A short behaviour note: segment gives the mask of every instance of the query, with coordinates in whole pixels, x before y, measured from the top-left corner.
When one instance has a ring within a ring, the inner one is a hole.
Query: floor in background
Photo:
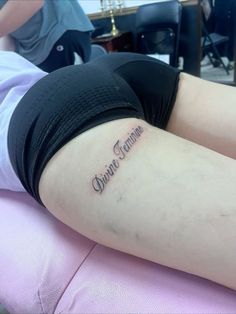
[[[220,82],[233,82],[234,78],[234,71],[233,69],[229,71],[229,75],[228,76],[225,70],[222,66],[218,67],[214,67],[210,64],[206,64],[208,65],[201,66],[201,78],[208,80]],[[227,64],[227,60],[225,60],[225,64]]]

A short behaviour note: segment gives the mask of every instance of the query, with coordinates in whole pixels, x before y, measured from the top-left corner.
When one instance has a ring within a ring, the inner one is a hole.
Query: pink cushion
[[[38,205],[26,193],[16,193],[0,191],[0,303],[4,304],[10,313],[111,313],[148,313],[206,313],[235,314],[236,306],[236,292],[205,280],[182,272],[177,271],[112,250],[97,244],[76,233],[55,219],[43,208]]]

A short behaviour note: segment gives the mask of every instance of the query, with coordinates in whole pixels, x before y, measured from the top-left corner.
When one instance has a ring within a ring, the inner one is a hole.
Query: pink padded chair
[[[0,303],[4,304],[10,313],[38,314],[61,313],[172,313],[197,313],[236,314],[236,292],[200,278],[178,271],[173,270],[99,245],[73,231],[58,221],[25,193],[20,193],[0,191]]]

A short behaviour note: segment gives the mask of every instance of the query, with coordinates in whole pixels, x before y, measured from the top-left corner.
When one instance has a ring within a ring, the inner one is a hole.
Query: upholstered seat
[[[227,314],[235,314],[236,304],[236,292],[200,278],[178,271],[173,270],[99,245],[73,231],[57,220],[25,193],[0,191],[0,303],[4,304],[11,314],[54,313],[84,313],[186,313],[197,314],[202,313]]]
[[[140,53],[149,54],[161,54],[159,55],[168,54],[170,57],[170,61],[169,63],[173,66],[178,66],[178,54],[179,40],[181,20],[182,10],[181,4],[176,0],[170,0],[172,1],[157,2],[149,4],[146,4],[139,6],[136,16],[136,42],[135,46],[136,52]]]

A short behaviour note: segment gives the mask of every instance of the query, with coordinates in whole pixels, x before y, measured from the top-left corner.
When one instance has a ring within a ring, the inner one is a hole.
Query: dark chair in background
[[[203,55],[207,55],[208,56],[211,63],[214,67],[221,65],[222,65],[224,69],[228,75],[230,74],[227,66],[224,62],[218,49],[218,47],[228,44],[228,40],[229,40],[228,36],[224,36],[214,32],[215,33],[209,33],[203,22],[202,32],[203,36],[202,37],[202,51]]]
[[[202,40],[201,38],[202,55],[203,57],[207,55],[211,63],[215,67],[222,66],[228,75],[230,74],[227,66],[221,56],[227,55],[227,51],[229,39],[229,37],[222,34],[218,33],[216,27],[216,23],[215,8],[211,0],[201,0],[202,18],[201,22],[202,24]],[[209,20],[213,19],[214,16],[214,25],[209,26]]]
[[[170,55],[170,64],[173,66],[178,67],[178,52],[179,44],[180,28],[182,8],[181,4],[176,0],[172,0],[170,1],[153,3],[139,6],[136,16],[136,26],[135,51],[139,53],[147,54],[151,54]]]

